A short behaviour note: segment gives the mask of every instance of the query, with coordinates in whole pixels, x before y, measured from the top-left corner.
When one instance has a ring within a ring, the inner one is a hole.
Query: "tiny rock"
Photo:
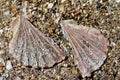
[[[12,79],[15,80],[21,80],[21,78],[17,76],[16,76]]]
[[[0,57],[0,67],[5,66],[5,64],[4,59]]]
[[[1,30],[0,28],[0,34],[4,33],[3,32],[2,28]]]
[[[3,26],[2,22],[1,24],[0,22],[0,28],[4,27]]]
[[[78,73],[77,69],[73,68],[72,71],[73,74],[78,74]]]
[[[3,48],[4,46],[4,45],[1,41],[0,43],[0,48]]]
[[[13,69],[12,64],[10,60],[9,59],[6,63],[6,69],[8,70],[12,70]]]
[[[0,77],[0,80],[3,80],[3,77]]]
[[[0,73],[2,73],[4,69],[3,69],[5,65],[4,59],[0,57]],[[0,78],[0,80],[1,80],[1,79]]]
[[[5,53],[5,50],[0,50],[0,55],[1,55]]]
[[[53,7],[53,3],[49,3],[48,6],[48,8],[52,8]]]
[[[3,67],[0,67],[0,72],[1,74],[4,70]]]
[[[11,12],[8,11],[4,12],[4,15],[9,15],[10,13]]]
[[[120,0],[114,0],[118,3],[120,3]]]
[[[66,0],[61,0],[61,3],[64,3],[65,1]]]

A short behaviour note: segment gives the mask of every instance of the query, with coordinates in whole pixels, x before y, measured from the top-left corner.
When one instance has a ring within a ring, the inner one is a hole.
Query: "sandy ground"
[[[66,0],[24,0],[0,0],[0,80],[99,80],[120,80],[120,1],[118,0]],[[63,61],[57,64],[52,67],[47,69],[43,69],[39,68],[40,69],[35,69],[30,67],[26,67],[22,66],[22,64],[18,62],[10,55],[9,56],[9,51],[8,47],[9,43],[12,38],[11,26],[10,25],[11,21],[19,14],[25,15],[29,19],[31,23],[45,34],[50,37],[54,39],[54,40],[59,46],[62,50],[66,52],[67,58]],[[105,37],[108,38],[110,44],[109,47],[108,56],[104,63],[99,70],[93,72],[91,77],[83,79],[76,65],[75,64],[75,60],[73,54],[74,54],[71,47],[69,46],[69,42],[65,39],[64,38],[61,31],[61,27],[58,25],[60,20],[65,20],[67,19],[73,19],[79,24],[81,24],[86,26],[93,27],[100,30]]]

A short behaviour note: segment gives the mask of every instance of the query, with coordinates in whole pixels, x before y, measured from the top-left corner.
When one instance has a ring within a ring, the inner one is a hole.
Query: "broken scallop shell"
[[[12,21],[11,25],[13,33],[13,37],[11,41],[10,40],[9,49],[9,53],[11,53],[13,57],[17,59],[18,61],[23,62],[21,63],[25,66],[31,66],[36,68],[39,67],[52,67],[54,64],[59,62],[65,58],[65,55],[54,42],[53,40],[47,37],[45,37],[45,35],[31,24],[24,16],[20,15],[18,16],[17,16],[15,20]]]
[[[99,69],[99,68],[103,63],[107,56],[108,47],[109,43],[107,39],[100,33],[100,31],[94,28],[90,28],[82,25],[77,25],[77,23],[73,20],[63,20],[65,21],[61,21],[60,26],[61,24],[63,34],[66,39],[70,42],[72,47],[73,47],[74,52],[74,56],[76,57],[78,67],[82,75],[82,77],[89,77],[91,76],[91,72],[93,72],[95,70]]]

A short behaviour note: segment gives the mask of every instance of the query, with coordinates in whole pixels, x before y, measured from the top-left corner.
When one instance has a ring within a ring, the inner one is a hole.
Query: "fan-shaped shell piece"
[[[37,67],[35,68],[40,67],[52,67],[54,64],[59,62],[65,58],[65,55],[59,48],[56,44],[54,44],[53,40],[47,37],[45,37],[45,35],[36,28],[25,18],[23,17],[25,16],[19,15],[21,16],[17,16],[15,20],[12,21],[11,25],[13,33],[13,37],[11,41],[10,42],[9,47],[9,51],[13,56],[15,58],[19,61],[22,62],[23,65],[28,66]]]
[[[71,43],[71,47],[72,46],[75,53],[74,54],[76,58],[78,67],[82,75],[82,77],[90,77],[91,73],[92,72],[100,67],[103,63],[107,56],[108,47],[109,43],[107,39],[100,33],[100,31],[94,28],[90,28],[85,26],[80,25],[76,25],[78,24],[73,20],[63,20],[65,21],[61,21],[60,26],[61,24],[63,34],[66,39]]]

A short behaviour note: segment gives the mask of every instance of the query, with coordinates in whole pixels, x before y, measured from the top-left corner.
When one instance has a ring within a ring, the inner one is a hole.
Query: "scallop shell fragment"
[[[63,34],[64,36],[70,43],[73,48],[74,52],[74,56],[76,57],[78,67],[82,75],[82,77],[89,77],[91,76],[91,72],[93,72],[95,70],[99,69],[99,68],[103,63],[107,56],[108,47],[109,43],[107,39],[100,33],[100,31],[94,28],[90,28],[82,25],[77,25],[77,23],[73,20],[63,20],[65,21],[61,21],[60,26],[61,24]]]
[[[11,41],[10,40],[9,49],[9,53],[11,53],[13,57],[17,59],[19,61],[25,66],[31,66],[36,68],[39,67],[52,67],[54,64],[59,62],[65,58],[65,55],[53,41],[53,40],[47,37],[45,37],[45,35],[31,24],[24,16],[20,15],[18,16],[17,16],[15,20],[12,21],[11,25],[13,33],[13,37]]]

